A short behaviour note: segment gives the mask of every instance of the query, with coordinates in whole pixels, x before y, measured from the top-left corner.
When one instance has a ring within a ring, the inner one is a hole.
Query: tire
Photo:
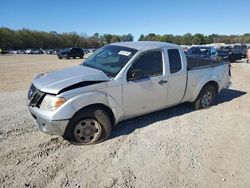
[[[214,86],[210,84],[208,84],[204,86],[197,98],[192,104],[191,102],[192,107],[196,110],[208,108],[213,104],[216,93],[216,90]]]
[[[80,59],[83,59],[83,55],[82,56],[81,54]]]
[[[59,59],[62,59],[62,57],[59,57]]]
[[[112,125],[110,117],[107,111],[106,111],[101,108],[96,106],[91,106],[93,107],[88,107],[81,110],[76,113],[70,120],[67,126],[63,137],[67,140],[73,144],[80,145],[87,145],[99,143],[105,140],[110,136],[112,129]]]

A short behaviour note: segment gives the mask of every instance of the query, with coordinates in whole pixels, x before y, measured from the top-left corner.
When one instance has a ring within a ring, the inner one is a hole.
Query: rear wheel
[[[209,84],[205,86],[201,91],[196,100],[192,103],[192,107],[196,110],[203,109],[210,107],[213,103],[216,93],[216,90],[214,86],[210,84]]]
[[[69,122],[69,123],[65,131],[64,138],[74,144],[85,145],[93,144],[98,143],[105,140],[106,139],[110,136],[112,127],[110,118],[108,113],[104,110],[102,108],[93,106],[93,107],[86,108],[81,110],[75,114]]]

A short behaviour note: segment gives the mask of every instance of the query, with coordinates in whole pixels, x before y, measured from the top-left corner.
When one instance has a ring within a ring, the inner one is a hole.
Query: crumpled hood
[[[65,88],[79,83],[93,81],[109,81],[110,79],[107,75],[102,72],[102,71],[84,66],[79,65],[71,68],[68,68],[63,70],[47,73],[42,76],[42,77],[38,78],[33,81],[33,85],[39,89],[41,91],[48,93],[54,94],[58,94],[61,90]]]

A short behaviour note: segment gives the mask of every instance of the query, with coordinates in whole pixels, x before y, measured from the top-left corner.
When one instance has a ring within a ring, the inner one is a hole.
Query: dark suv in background
[[[240,50],[236,48],[233,48],[229,46],[223,46],[219,48],[218,51],[219,56],[222,57],[223,60],[227,60],[226,59],[231,62],[233,62],[237,60],[241,60],[242,54]]]
[[[239,52],[240,54],[241,52],[241,57],[246,58],[247,52],[247,45],[243,44],[236,44],[233,46],[233,50],[238,50]]]
[[[61,59],[63,58],[70,59],[71,57],[76,58],[76,57],[83,58],[84,56],[84,51],[80,48],[75,47],[71,48],[67,48],[62,50],[59,50],[57,53],[58,58]]]

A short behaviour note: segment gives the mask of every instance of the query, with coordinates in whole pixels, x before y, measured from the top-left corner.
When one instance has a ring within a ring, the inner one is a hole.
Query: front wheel
[[[103,141],[109,137],[110,136],[112,127],[111,122],[109,115],[106,111],[99,107],[93,107],[95,106],[87,108],[81,110],[75,114],[69,122],[65,131],[64,138],[74,144],[82,145],[86,145],[98,143]]]
[[[205,86],[201,91],[196,100],[192,103],[192,107],[196,110],[203,109],[210,107],[213,103],[216,93],[216,90],[214,86],[210,84],[209,84]]]

